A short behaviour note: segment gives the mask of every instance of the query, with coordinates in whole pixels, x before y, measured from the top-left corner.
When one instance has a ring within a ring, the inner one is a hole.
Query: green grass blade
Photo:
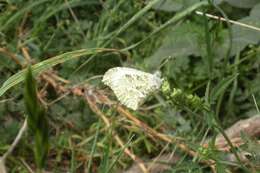
[[[105,173],[107,173],[111,172],[117,161],[119,160],[123,153],[126,148],[130,146],[131,143],[133,138],[135,135],[131,135],[133,136],[130,136],[129,140],[127,142],[123,147],[124,148],[121,148],[119,153],[111,164],[109,168],[107,169]]]
[[[217,5],[215,3],[211,3],[215,8],[225,19],[227,21],[228,37],[229,42],[228,43],[228,48],[226,54],[226,56],[224,60],[223,74],[225,73],[228,63],[228,62],[231,52],[233,44],[232,40],[233,36],[231,27],[231,23],[229,21],[228,17],[224,11]]]
[[[154,0],[150,2],[145,6],[145,7],[136,14],[126,23],[118,30],[114,36],[115,37],[119,35],[119,34],[123,32],[130,26],[134,23],[141,17],[149,10],[157,3],[161,0]]]
[[[6,29],[12,24],[20,17],[22,17],[23,14],[29,11],[39,5],[41,5],[41,4],[46,2],[50,0],[43,0],[39,1],[29,2],[31,3],[27,5],[29,6],[25,5],[25,8],[21,9],[6,21],[5,24],[4,24],[0,27],[0,31],[2,31]]]
[[[141,17],[157,3],[161,0],[154,0],[150,2],[145,6],[145,7],[136,14],[126,23],[114,33],[111,34],[111,39],[109,39],[109,40],[105,42],[100,44],[101,45],[103,46],[101,47],[105,47],[109,45],[117,36],[123,32],[134,23]],[[88,63],[86,62],[84,63],[77,68],[74,73],[78,71],[84,66]],[[96,56],[91,56],[90,59],[91,60]]]
[[[25,79],[25,80],[24,99],[27,112],[29,118],[28,119],[30,130],[31,128],[33,132],[36,128],[36,124],[35,123],[37,120],[36,113],[38,108],[38,104],[36,88],[36,83],[35,79],[34,79],[31,71],[31,67],[30,66],[27,70],[27,73]]]
[[[214,102],[224,91],[225,93],[225,91],[230,84],[237,78],[238,74],[234,74],[234,75],[228,77],[222,80],[213,88],[211,92],[210,97],[211,103],[212,101]]]
[[[188,15],[195,10],[203,6],[208,5],[208,3],[207,1],[204,1],[197,3],[186,9],[180,12],[175,15],[170,19],[158,28],[156,29],[150,34],[147,37],[140,41],[122,50],[125,51],[126,51],[134,48],[138,46],[149,39],[154,35],[158,33],[169,26],[183,18]]]
[[[205,34],[206,46],[207,54],[206,58],[201,57],[204,59],[205,66],[206,64],[208,68],[208,74],[210,79],[212,78],[212,74],[213,60],[212,52],[211,48],[212,46],[210,30],[209,26],[209,22],[205,14],[206,13],[203,13],[204,23]]]
[[[98,53],[108,51],[112,51],[112,49],[104,49],[98,48],[95,48],[91,49],[83,49],[65,53],[43,61],[36,64],[32,66],[32,72],[35,74],[37,74],[46,70],[58,64],[60,64],[70,60],[84,56]],[[12,87],[18,84],[24,80],[24,75],[25,77],[26,69],[22,70],[12,76],[7,80],[4,83],[0,89],[0,97],[8,90]]]
[[[55,6],[53,6],[51,10],[47,11],[46,10],[46,14],[41,16],[37,22],[36,23],[34,27],[35,28],[34,31],[37,27],[38,29],[40,24],[41,25],[47,20],[53,16],[61,11],[65,10],[69,8],[74,8],[79,6],[83,7],[85,5],[96,5],[100,3],[97,1],[92,0],[84,1],[80,0],[76,0],[74,1],[64,2],[63,4],[59,4]]]
[[[37,95],[37,90],[36,81],[33,76],[32,72],[31,67],[29,67],[26,72],[25,79],[24,100],[27,113],[28,117],[27,119],[28,121],[28,127],[33,136],[34,142],[34,149],[35,161],[37,166],[38,172],[42,172],[42,170],[44,167],[46,160],[48,152],[49,147],[48,132],[48,123],[46,117],[44,108],[41,106],[38,100]]]
[[[91,172],[92,160],[94,159],[92,159],[94,155],[96,150],[98,137],[99,135],[100,126],[100,122],[99,120],[97,127],[96,133],[95,134],[94,141],[92,145],[90,156],[90,157],[87,168],[88,172]]]

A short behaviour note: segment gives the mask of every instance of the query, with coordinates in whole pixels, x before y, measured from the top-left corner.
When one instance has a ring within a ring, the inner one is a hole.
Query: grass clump
[[[6,169],[11,172],[22,172],[37,171],[37,168],[52,172],[113,172],[132,171],[151,172],[159,168],[169,172],[259,172],[259,154],[257,150],[259,136],[246,128],[239,127],[236,135],[231,134],[227,129],[240,120],[250,118],[258,114],[260,95],[259,50],[260,33],[259,29],[260,7],[259,1],[245,4],[240,0],[236,3],[226,0],[222,2],[208,1],[189,1],[167,0],[137,1],[111,0],[104,1],[90,0],[56,0],[22,1],[0,1],[0,75],[0,118],[1,122],[0,133],[0,151],[3,155],[7,151],[20,128],[20,123],[24,121],[25,109],[28,116],[29,133],[23,136],[13,152],[5,161]],[[157,70],[161,71],[164,81],[161,91],[150,97],[146,101],[137,111],[130,110],[118,103],[112,92],[101,83],[101,77],[107,70],[117,66],[126,66],[152,73]],[[256,120],[246,127],[253,127],[258,121]],[[25,84],[25,93],[21,89],[23,80]],[[31,72],[26,71],[31,63]],[[35,161],[32,147],[35,146]],[[257,128],[252,130],[257,133]]]

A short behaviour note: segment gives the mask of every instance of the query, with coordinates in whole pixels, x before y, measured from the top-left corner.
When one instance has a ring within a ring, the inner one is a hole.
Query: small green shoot
[[[48,125],[47,120],[44,109],[39,102],[37,96],[37,90],[36,81],[33,76],[32,72],[31,67],[29,67],[26,74],[25,78],[24,99],[26,110],[28,117],[28,126],[29,130],[33,137],[34,145],[34,155],[38,173],[41,173],[45,165],[49,147],[48,136]]]

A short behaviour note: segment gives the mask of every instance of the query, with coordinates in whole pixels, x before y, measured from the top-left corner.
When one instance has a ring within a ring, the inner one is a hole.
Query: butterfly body
[[[129,108],[136,110],[139,106],[145,99],[148,95],[155,91],[159,89],[162,83],[162,79],[158,76],[156,74],[152,74],[131,68],[123,67],[116,67],[111,69],[110,69],[104,74],[103,79],[103,83],[111,88],[120,102]]]

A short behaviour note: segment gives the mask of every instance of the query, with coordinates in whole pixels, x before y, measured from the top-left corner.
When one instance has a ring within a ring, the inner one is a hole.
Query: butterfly
[[[108,70],[104,75],[102,81],[103,83],[111,88],[120,102],[122,104],[129,108],[134,109],[132,110],[137,110],[139,106],[143,103],[146,97],[160,88],[162,83],[162,79],[161,79],[159,74],[158,73],[152,74],[131,68],[123,67],[116,67]]]

